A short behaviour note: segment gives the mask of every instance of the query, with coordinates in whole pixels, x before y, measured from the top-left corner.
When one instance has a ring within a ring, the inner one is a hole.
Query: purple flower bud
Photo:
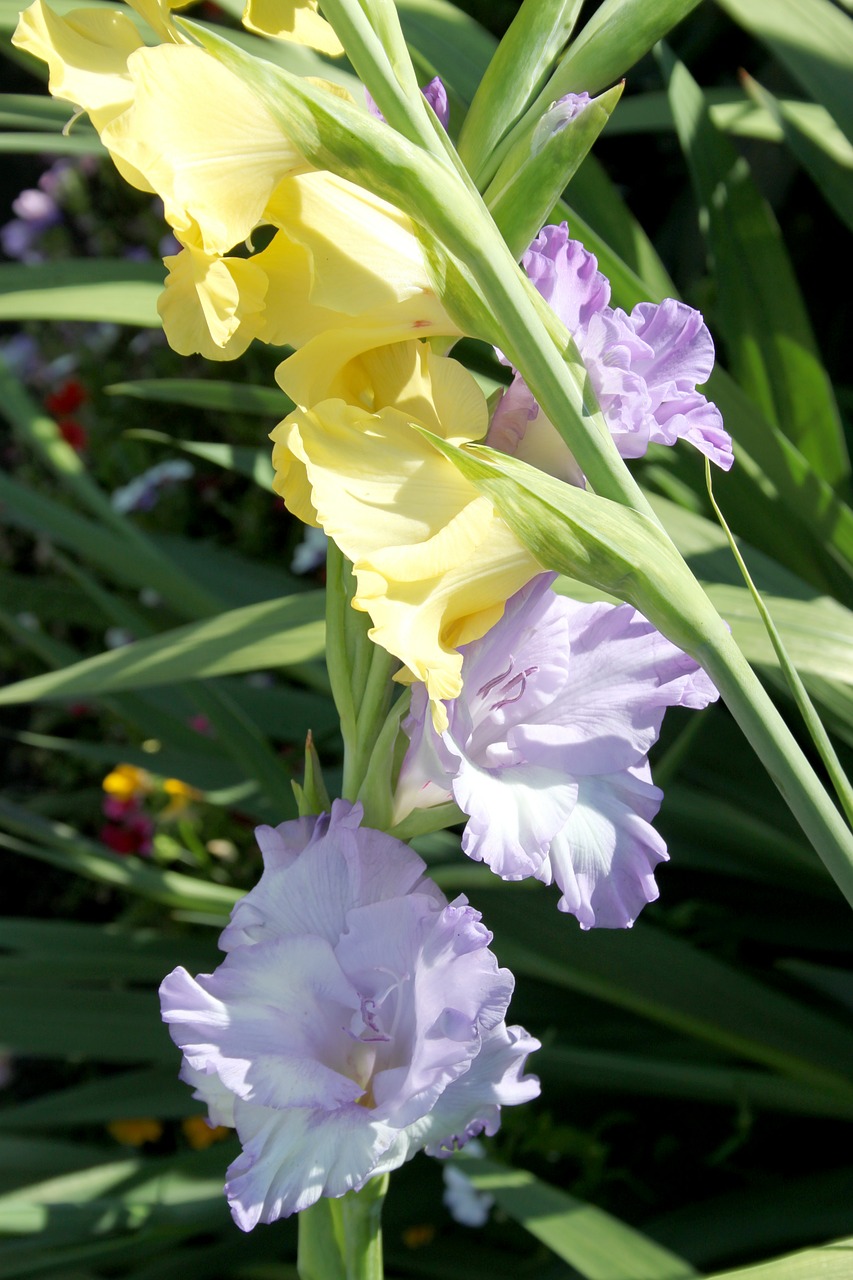
[[[411,740],[399,776],[395,817],[453,799],[469,817],[463,838],[463,851],[509,881],[533,876],[562,890],[559,909],[576,915],[582,927],[629,927],[645,904],[658,896],[652,869],[667,856],[665,844],[651,826],[664,794],[652,784],[647,753],[657,738],[666,706],[703,707],[719,695],[695,661],[669,642],[630,605],[581,604],[551,592],[552,575],[541,575],[509,600],[502,618],[483,638],[463,647],[463,693],[447,705],[449,728],[439,735],[433,727],[424,685],[413,685],[410,715],[402,726]]]
[[[423,87],[421,91],[427,100],[443,128],[447,130],[449,122],[449,106],[446,91],[440,77],[436,76],[428,84]],[[365,87],[365,93],[368,112],[377,119],[385,121],[385,118],[369,91]]]
[[[161,985],[162,1015],[184,1056],[182,1076],[209,1107],[211,1123],[235,1126],[244,1150],[229,1170],[226,1191],[236,1223],[245,1230],[307,1208],[321,1196],[337,1197],[394,1168],[424,1147],[430,1154],[448,1153],[480,1132],[495,1133],[501,1108],[537,1096],[538,1080],[522,1075],[527,1054],[539,1045],[521,1029],[504,1023],[514,980],[487,948],[492,937],[463,896],[450,903],[424,873],[423,861],[397,839],[360,826],[361,807],[337,800],[330,814],[257,829],[266,868],[257,886],[236,905],[220,942],[228,956],[214,973],[193,978],[179,967]]]

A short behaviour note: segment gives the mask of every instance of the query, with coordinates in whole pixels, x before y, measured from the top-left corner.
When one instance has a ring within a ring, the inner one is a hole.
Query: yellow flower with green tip
[[[275,486],[292,512],[308,523],[321,526],[353,563],[358,586],[353,606],[371,615],[371,638],[401,660],[412,676],[426,683],[438,729],[447,723],[442,701],[456,697],[462,689],[460,645],[481,636],[501,617],[506,599],[542,569],[538,562],[523,548],[486,499],[416,429],[420,425],[458,445],[483,437],[489,419],[485,399],[473,378],[456,361],[435,355],[426,343],[408,342],[364,353],[341,373],[353,399],[328,399],[291,415],[272,432]]]

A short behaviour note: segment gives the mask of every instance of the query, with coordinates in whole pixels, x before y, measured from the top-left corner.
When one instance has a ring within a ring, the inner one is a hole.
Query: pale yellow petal
[[[20,17],[12,42],[17,47],[46,62],[49,68],[49,89],[52,94],[87,112],[99,131],[132,102],[133,88],[128,69],[128,57],[144,44],[133,22],[126,14],[116,10],[75,10],[67,17],[60,17],[40,0],[36,0]]]
[[[170,271],[163,294],[158,301],[158,308],[169,345],[183,356],[198,353],[206,358],[216,360],[234,359],[243,353],[262,326],[264,299],[268,285],[267,277],[251,260],[206,254],[196,243],[189,242],[179,254],[163,259]]]
[[[194,46],[171,44],[136,51],[127,61],[134,88],[133,105],[104,130],[103,140],[115,157],[120,157],[140,171],[163,199],[167,219],[177,232],[190,232],[196,223],[206,252],[222,254],[246,238],[259,221],[274,188],[289,172],[308,167],[268,112],[243,81],[207,52]]]
[[[292,40],[309,46],[328,55],[337,56],[343,53],[343,48],[329,23],[318,14],[316,0],[248,0],[243,16],[243,24],[251,31],[275,38]]]
[[[358,585],[354,606],[368,612],[372,621],[371,637],[402,661],[427,687],[438,722],[445,714],[438,702],[457,696],[461,689],[461,657],[456,646],[484,634],[502,613],[505,600],[542,569],[504,525],[489,502],[410,426],[411,418],[393,407],[371,414],[336,399],[293,414],[273,432],[278,489],[291,509],[305,508],[306,485],[310,487],[310,505],[319,524],[353,562]],[[445,424],[443,434],[454,435],[452,424]],[[289,454],[286,468],[281,466],[285,452]]]
[[[311,302],[318,307],[354,317],[432,291],[424,255],[410,219],[393,206],[342,178],[325,172],[313,172],[278,185],[266,212],[267,218],[308,251],[313,267]]]

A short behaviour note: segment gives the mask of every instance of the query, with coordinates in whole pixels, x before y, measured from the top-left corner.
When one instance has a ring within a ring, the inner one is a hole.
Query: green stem
[[[299,1233],[297,1267],[300,1280],[384,1280],[381,1215],[388,1184],[388,1174],[370,1180],[360,1192],[351,1192],[338,1199],[321,1198],[315,1205],[299,1214]]]
[[[346,1280],[383,1280],[384,1275],[381,1224],[381,1214],[388,1183],[388,1175],[373,1179],[359,1192],[351,1192],[339,1200],[331,1202],[332,1216],[336,1224],[338,1238],[342,1243]]]

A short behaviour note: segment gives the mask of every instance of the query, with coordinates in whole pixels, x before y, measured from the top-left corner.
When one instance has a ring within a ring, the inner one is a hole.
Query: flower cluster
[[[330,814],[257,829],[265,870],[257,886],[237,904],[219,943],[228,955],[215,973],[194,978],[179,967],[161,985],[162,1014],[184,1056],[182,1076],[209,1107],[211,1123],[235,1126],[244,1150],[229,1170],[226,1192],[236,1223],[245,1230],[307,1208],[322,1195],[336,1197],[401,1164],[423,1147],[431,1154],[448,1153],[478,1134],[497,1131],[502,1106],[525,1102],[538,1094],[538,1080],[522,1075],[527,1055],[539,1046],[522,1028],[504,1022],[514,981],[488,948],[492,937],[463,897],[450,903],[424,873],[424,863],[409,848],[388,836],[360,826],[361,808],[336,800]]]

